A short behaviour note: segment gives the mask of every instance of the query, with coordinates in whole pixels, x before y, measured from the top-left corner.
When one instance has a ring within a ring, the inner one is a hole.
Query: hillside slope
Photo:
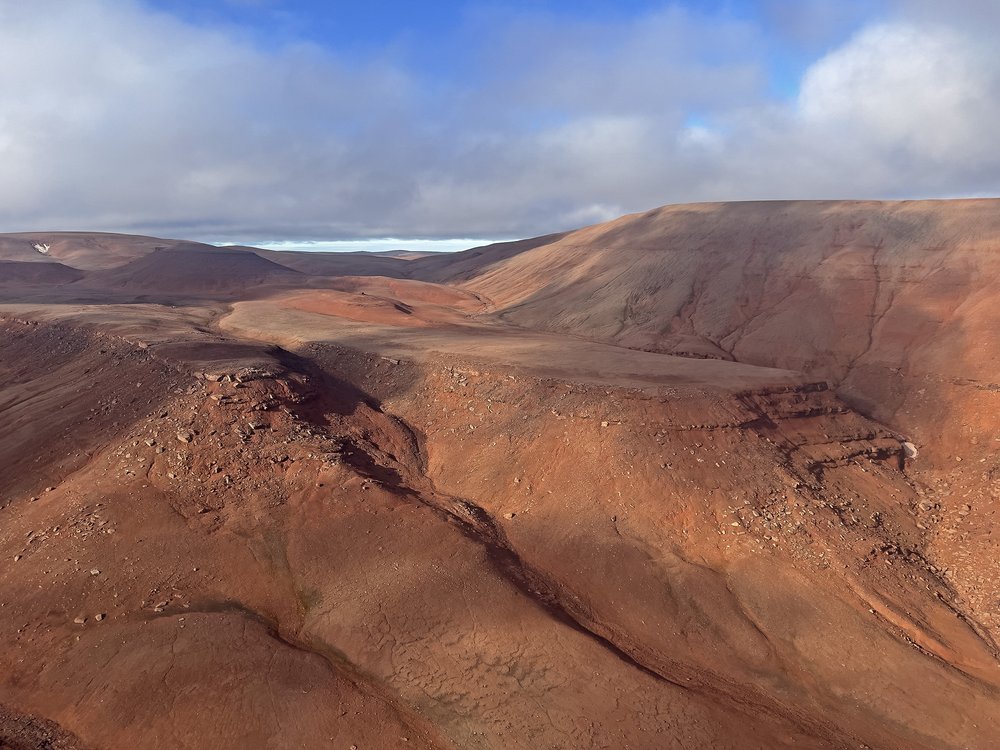
[[[88,287],[112,291],[147,292],[179,295],[250,295],[261,287],[272,285],[292,285],[303,276],[299,272],[245,250],[209,247],[193,244],[167,248],[159,248],[120,267],[90,273],[85,281]]]
[[[161,248],[196,245],[198,243],[133,235],[90,232],[36,232],[32,233],[12,233],[0,234],[0,259],[30,262],[35,261],[57,260],[71,267],[83,270],[104,269],[122,265]]]
[[[423,268],[419,274],[475,291],[491,302],[495,317],[532,329],[550,330],[646,350],[725,359],[800,371],[831,380],[852,404],[933,446],[956,438],[954,429],[994,402],[975,389],[991,389],[1000,371],[1000,307],[995,303],[1000,274],[1000,200],[885,202],[779,202],[671,206],[574,232],[509,257],[504,247],[476,252],[474,270],[459,258],[453,265]],[[969,436],[991,440],[993,424],[971,424]]]
[[[994,201],[920,204],[810,203],[671,207],[568,234],[421,259],[302,257],[110,236],[61,245],[63,271],[49,258],[15,262],[46,269],[0,288],[0,559],[0,748],[391,748],[715,750],[990,750],[1000,734],[1000,531],[997,392],[991,378]],[[73,257],[92,267],[94,247],[131,247],[138,254],[112,267],[75,269]]]

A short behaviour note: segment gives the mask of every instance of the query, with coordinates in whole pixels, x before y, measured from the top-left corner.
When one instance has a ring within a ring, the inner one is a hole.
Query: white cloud
[[[995,86],[996,64],[990,64],[991,53],[949,28],[926,28],[897,24],[872,27],[814,65],[803,80],[799,103],[807,127],[834,128],[879,149],[903,149],[915,158],[957,165],[982,156],[998,112]]]
[[[708,200],[754,198],[912,198],[1000,194],[1000,153],[994,148],[994,123],[1000,121],[1000,60],[993,53],[987,27],[963,24],[945,25],[916,14],[870,25],[811,65],[804,74],[798,99],[787,106],[767,102],[735,110],[722,118],[724,136],[714,139],[715,148],[694,154],[698,139],[682,139],[690,170],[695,173],[688,196]]]
[[[220,31],[200,29],[127,1],[71,0],[64,2],[3,3],[0,8],[0,143],[5,143],[0,190],[2,223],[51,221],[69,225],[119,226],[142,225],[238,225],[282,211],[290,222],[317,217],[333,197],[346,211],[366,188],[365,171],[379,166],[352,161],[351,129],[364,125],[374,133],[409,108],[407,76],[384,65],[350,71],[320,50],[305,45],[267,54]],[[342,178],[321,195],[316,184],[338,172]],[[392,189],[380,193],[391,209]]]
[[[782,102],[770,95],[763,62],[768,52],[762,30],[747,22],[671,9],[616,23],[569,22],[551,17],[474,17],[455,53],[464,73],[449,80],[421,79],[387,57],[348,62],[306,43],[263,49],[231,28],[198,27],[130,0],[0,1],[0,230],[63,228],[123,230],[253,242],[263,237],[336,238],[392,236],[522,236],[553,231],[668,202],[762,198],[907,197],[1000,193],[1000,165],[991,128],[1000,118],[1000,61],[990,50],[1000,17],[989,4],[957,0],[952,18],[924,0],[894,0],[893,10],[811,64],[796,101]],[[786,33],[800,36],[823,5],[811,2]],[[856,17],[857,2],[839,22]]]
[[[678,144],[681,150],[690,152],[705,151],[719,152],[725,145],[724,135],[716,129],[700,124],[686,125],[678,136]]]
[[[431,252],[456,252],[496,242],[511,241],[507,239],[453,239],[439,240],[387,238],[385,239],[324,241],[282,241],[257,243],[256,247],[284,251],[317,252],[390,252],[401,251],[426,253]]]

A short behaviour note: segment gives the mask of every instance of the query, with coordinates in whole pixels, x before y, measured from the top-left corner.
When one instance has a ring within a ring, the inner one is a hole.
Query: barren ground
[[[441,256],[296,255],[129,236],[72,234],[0,235],[0,715],[0,748],[591,748],[841,748],[989,750],[1000,736],[999,412],[1000,201],[901,203],[760,203],[670,207],[566,234]]]

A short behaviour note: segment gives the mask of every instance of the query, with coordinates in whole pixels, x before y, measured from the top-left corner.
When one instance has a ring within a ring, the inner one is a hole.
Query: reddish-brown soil
[[[46,286],[70,283],[81,279],[85,276],[81,271],[57,262],[42,262],[12,261],[2,260],[0,264],[0,283],[6,287],[31,286]]]
[[[1000,549],[996,341],[993,307],[1000,233],[1000,202],[738,204],[674,207],[559,236],[434,257],[286,255],[115,235],[0,236],[0,274],[29,264],[42,270],[0,282],[0,748],[643,748],[841,748],[989,750],[1000,736]]]

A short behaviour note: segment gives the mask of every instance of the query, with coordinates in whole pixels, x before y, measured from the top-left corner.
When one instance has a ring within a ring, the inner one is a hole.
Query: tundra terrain
[[[921,202],[779,202],[671,206],[577,231],[444,255],[289,253],[124,235],[43,232],[0,236],[0,746],[3,750],[152,748],[707,749],[990,750],[1000,731],[1000,200]]]

